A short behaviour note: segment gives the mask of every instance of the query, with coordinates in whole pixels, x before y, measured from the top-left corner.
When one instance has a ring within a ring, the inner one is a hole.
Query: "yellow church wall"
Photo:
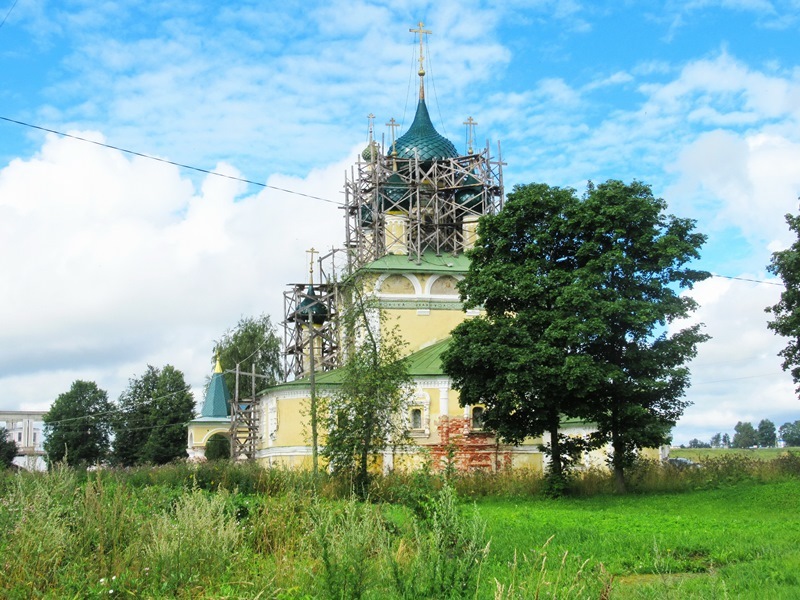
[[[461,309],[448,310],[428,309],[402,309],[388,308],[383,310],[390,326],[397,325],[402,337],[408,344],[406,350],[410,353],[421,349],[429,345],[449,337],[451,331],[468,317]]]
[[[221,433],[227,436],[230,432],[230,423],[223,423],[225,424],[203,425],[190,425],[188,429],[192,436],[192,447],[204,447],[208,439],[213,435],[217,433]]]

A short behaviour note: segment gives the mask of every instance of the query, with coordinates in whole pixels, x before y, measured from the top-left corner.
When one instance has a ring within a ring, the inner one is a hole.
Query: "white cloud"
[[[198,390],[210,368],[212,342],[242,317],[268,312],[276,325],[282,321],[282,291],[287,283],[306,279],[306,251],[311,245],[324,248],[341,244],[344,229],[341,212],[334,204],[268,189],[249,195],[240,181],[206,176],[197,191],[176,167],[49,135],[36,157],[15,161],[0,172],[0,268],[6,281],[0,292],[0,313],[5,316],[0,336],[0,373],[15,374],[0,378],[7,401],[34,407],[49,403],[78,377],[96,381],[115,399],[128,379],[150,363],[160,366],[168,362],[183,370],[192,386]],[[347,159],[297,178],[274,175],[269,184],[339,201]],[[236,170],[221,163],[219,171],[236,176]],[[81,134],[103,140],[92,132]]]
[[[767,329],[768,316],[763,309],[777,302],[782,288],[778,286],[718,278],[712,278],[696,285],[691,294],[701,306],[687,323],[705,323],[704,330],[712,339],[699,346],[698,356],[691,362],[692,386],[685,397],[694,404],[686,410],[675,431],[675,443],[687,443],[692,437],[707,441],[713,434],[719,432],[733,434],[733,427],[737,421],[750,421],[754,424],[767,417],[780,426],[798,412],[798,402],[790,375],[781,371],[781,360],[777,355],[785,342]],[[742,278],[764,280],[764,273],[742,273]],[[686,324],[676,323],[673,330]]]

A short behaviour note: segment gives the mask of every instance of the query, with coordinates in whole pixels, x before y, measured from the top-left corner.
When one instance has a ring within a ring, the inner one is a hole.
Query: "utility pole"
[[[306,316],[309,335],[309,366],[310,372],[309,376],[310,396],[310,411],[312,446],[312,470],[313,478],[315,482],[318,475],[318,426],[317,401],[315,379],[315,330],[313,321],[314,309],[313,305],[310,305]],[[309,270],[310,278],[310,286],[313,286],[313,265],[315,250],[313,247],[308,252],[310,255],[310,266]]]

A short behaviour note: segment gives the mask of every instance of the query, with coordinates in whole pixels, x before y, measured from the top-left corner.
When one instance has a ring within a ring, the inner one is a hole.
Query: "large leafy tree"
[[[119,410],[113,421],[115,437],[113,458],[116,464],[127,466],[142,464],[163,464],[186,456],[187,423],[194,417],[194,399],[181,371],[168,364],[161,369],[148,365],[144,375],[130,379],[128,387],[119,397]]]
[[[344,316],[348,330],[354,333],[355,340],[339,373],[340,377],[338,388],[328,400],[329,405],[322,420],[328,434],[321,454],[327,458],[333,473],[351,478],[356,493],[363,497],[368,491],[370,463],[388,446],[404,444],[408,433],[401,414],[410,394],[411,382],[404,356],[405,343],[396,330],[381,317],[379,331],[367,316],[368,311],[358,286],[353,286],[353,304]]]
[[[798,237],[789,248],[773,253],[768,270],[782,279],[785,287],[777,304],[765,309],[775,317],[767,325],[773,332],[788,339],[787,345],[779,354],[783,359],[782,367],[786,371],[790,371],[794,382],[797,386],[796,391],[800,392],[800,215],[786,214],[785,218],[790,230]]]
[[[573,223],[581,205],[573,190],[534,184],[515,188],[501,213],[481,219],[478,230],[479,241],[470,253],[470,269],[459,287],[465,308],[484,308],[485,314],[464,322],[454,329],[452,342],[442,357],[444,369],[450,375],[462,405],[484,404],[483,427],[492,430],[506,443],[520,444],[526,437],[538,437],[550,431],[551,473],[558,482],[569,460],[559,428],[562,416],[576,416],[583,413],[588,396],[599,384],[591,358],[582,353],[587,322],[583,314],[564,306],[564,298],[579,301],[584,291],[573,285],[580,241]]]
[[[502,212],[482,218],[470,268],[460,288],[466,307],[484,307],[485,315],[462,323],[453,331],[453,342],[443,361],[463,404],[484,403],[486,425],[511,444],[547,431],[555,476],[563,461],[557,429],[562,417],[578,417],[596,423],[595,444],[610,443],[618,490],[624,490],[624,471],[639,448],[657,446],[669,440],[669,432],[687,404],[682,398],[690,376],[684,362],[694,356],[697,344],[705,339],[697,324],[668,335],[667,326],[694,310],[694,301],[678,292],[709,275],[686,267],[697,254],[706,237],[693,231],[693,221],[665,215],[666,204],[644,184],[609,181],[596,187],[590,184],[584,198],[577,198],[574,191],[535,184],[515,188]]]
[[[114,406],[108,399],[107,392],[99,388],[95,382],[76,380],[72,385],[69,391],[59,395],[43,417],[45,438],[43,445],[49,465],[64,461],[71,466],[85,466],[104,461],[109,454],[111,426],[110,422]]]
[[[219,357],[221,363],[226,370],[225,377],[227,387],[233,393],[236,388],[236,373],[226,371],[235,369],[237,365],[243,373],[239,379],[239,393],[241,398],[252,397],[254,393],[279,381],[281,374],[280,349],[280,339],[275,333],[269,315],[263,314],[258,317],[243,317],[234,328],[227,330],[215,344],[213,362]],[[248,374],[252,372],[253,366],[257,375],[255,391],[253,390],[252,379]]]
[[[612,180],[595,187],[590,184],[575,223],[581,236],[576,278],[586,295],[573,310],[580,310],[590,324],[583,353],[592,358],[600,382],[584,415],[598,425],[595,439],[610,443],[617,491],[625,491],[624,471],[641,448],[659,446],[670,441],[670,432],[688,404],[683,398],[691,374],[685,363],[695,356],[697,345],[707,339],[697,324],[669,333],[669,325],[688,316],[696,307],[696,301],[679,291],[711,276],[707,272],[690,269],[687,264],[698,257],[706,236],[694,231],[694,221],[665,214],[666,202],[653,196],[650,187],[640,182],[628,184]]]
[[[735,431],[731,445],[735,448],[749,448],[758,444],[758,435],[757,431],[750,422],[744,422],[738,421],[733,431]]]
[[[758,423],[757,430],[758,445],[761,447],[774,447],[777,443],[777,435],[775,423],[768,419],[763,419]]]
[[[793,422],[787,422],[782,425],[779,430],[779,434],[781,439],[785,445],[795,447],[800,446],[800,419]]]
[[[11,439],[10,439],[8,430],[4,427],[0,427],[0,468],[7,468],[11,466],[14,458],[18,455],[19,450],[15,442]]]

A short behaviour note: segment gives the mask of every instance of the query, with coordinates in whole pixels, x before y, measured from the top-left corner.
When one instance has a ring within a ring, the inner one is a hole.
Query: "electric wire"
[[[11,14],[15,7],[18,1],[19,0],[14,0],[13,4],[12,5],[7,12],[5,16],[0,24],[0,28],[2,28]]]
[[[38,130],[58,135],[67,138],[89,143],[135,156],[168,164],[182,168],[206,174],[220,177],[278,191],[334,204],[341,207],[346,205],[342,202],[263,183],[177,162],[113,145],[48,128],[1,116],[0,120]]]
[[[61,424],[76,421],[114,414],[127,412],[131,409],[119,407],[108,411],[104,411],[73,417],[62,419],[55,421],[49,421],[44,424],[48,425]],[[136,408],[142,407],[157,401],[165,399],[187,391],[185,390],[178,390],[161,396],[141,401],[136,406]]]

